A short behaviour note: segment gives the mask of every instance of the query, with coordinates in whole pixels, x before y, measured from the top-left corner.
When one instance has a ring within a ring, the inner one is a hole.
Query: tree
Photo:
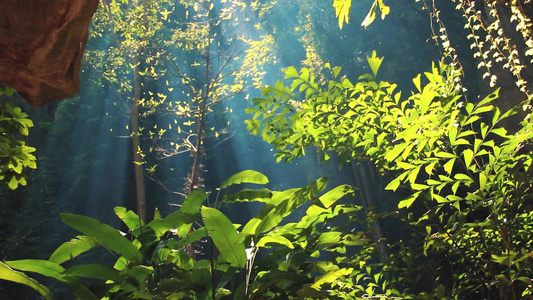
[[[402,99],[394,84],[375,80],[383,58],[374,53],[368,60],[372,73],[360,76],[356,84],[340,75],[340,68],[325,67],[330,73],[330,81],[318,83],[307,68],[297,71],[294,67],[286,68],[285,74],[292,82],[286,85],[281,82],[263,89],[264,98],[254,99],[256,107],[247,110],[254,115],[248,122],[249,130],[260,135],[278,150],[278,160],[286,160],[305,155],[305,149],[315,145],[324,159],[328,159],[328,151],[336,152],[344,161],[370,161],[383,174],[392,178],[385,188],[392,191],[405,188],[410,195],[397,204],[405,229],[415,233],[409,244],[389,242],[387,246],[392,252],[385,261],[392,273],[408,271],[412,262],[397,259],[405,256],[417,260],[416,252],[431,257],[446,256],[445,264],[453,270],[450,275],[444,266],[434,265],[436,276],[431,288],[443,295],[462,298],[474,293],[488,299],[500,293],[512,297],[531,295],[531,234],[527,233],[533,221],[530,201],[532,180],[531,171],[532,153],[523,148],[531,147],[533,139],[531,118],[527,116],[516,134],[511,135],[500,125],[501,121],[521,110],[519,106],[503,113],[492,104],[498,97],[498,89],[476,104],[463,99],[457,66],[440,63],[425,73],[425,82],[420,74],[412,80],[416,89],[408,99]],[[398,285],[416,287],[410,282],[412,274],[402,273],[396,280]],[[386,268],[377,273],[386,276]],[[382,237],[374,236],[377,244]],[[297,101],[301,95],[306,101]]]
[[[20,107],[14,107],[4,100],[0,100],[0,181],[6,182],[11,190],[15,190],[19,185],[26,186],[26,169],[36,169],[36,158],[32,153],[37,149],[27,146],[23,138],[29,134],[29,128],[33,127],[33,122],[27,118],[27,114],[21,111]],[[5,95],[9,96],[13,94],[14,90],[8,87],[0,86],[0,96]]]
[[[127,134],[132,140],[137,196],[138,215],[144,220],[146,213],[146,202],[144,188],[144,176],[146,175],[169,190],[156,176],[157,161],[183,153],[190,153],[193,157],[183,192],[171,191],[186,196],[193,188],[201,185],[201,161],[206,135],[206,117],[214,105],[241,93],[250,85],[249,79],[257,83],[262,75],[261,64],[269,59],[268,47],[272,40],[265,36],[253,41],[250,36],[254,30],[247,22],[243,24],[238,20],[249,20],[252,9],[241,1],[182,1],[178,3],[145,0],[136,2],[114,1],[104,2],[96,17],[96,35],[103,39],[109,31],[108,38],[112,41],[109,51],[96,50],[88,53],[96,65],[98,59],[106,59],[110,63],[98,62],[106,79],[111,85],[130,116],[130,123]],[[212,134],[218,137],[221,133],[213,129]],[[169,115],[173,117],[162,121],[158,121]],[[156,162],[145,156],[150,155]]]

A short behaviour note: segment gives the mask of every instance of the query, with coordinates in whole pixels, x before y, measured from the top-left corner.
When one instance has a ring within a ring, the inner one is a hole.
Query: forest
[[[80,73],[80,94],[38,107],[29,106],[13,87],[0,85],[0,299],[506,299],[533,299],[533,74],[533,0],[101,0],[91,22]]]

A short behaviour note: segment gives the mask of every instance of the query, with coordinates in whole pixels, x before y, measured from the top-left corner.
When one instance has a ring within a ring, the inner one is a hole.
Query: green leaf
[[[267,236],[262,237],[255,246],[256,247],[264,247],[268,244],[273,244],[271,243],[283,245],[291,249],[294,249],[294,247],[290,241],[291,240],[289,240],[283,236],[271,236],[267,235]],[[270,247],[265,247],[268,248]]]
[[[129,229],[133,231],[135,229],[143,225],[142,221],[134,212],[123,207],[115,207],[114,210],[115,214],[120,218]]]
[[[383,58],[384,57],[377,57],[377,55],[376,51],[373,51],[371,57],[367,57],[367,60],[370,67],[373,73],[374,77],[376,77],[380,66],[382,62]]]
[[[73,214],[62,213],[61,216],[62,221],[69,226],[81,232],[90,237],[92,237],[99,241],[102,245],[120,255],[131,261],[140,262],[142,261],[142,255],[138,249],[127,239],[119,233],[119,231],[108,225],[101,223],[98,221],[89,217]]]
[[[194,214],[198,213],[203,202],[203,201],[207,199],[208,195],[205,191],[199,190],[193,190],[187,197],[180,209],[180,212],[187,214]],[[178,234],[180,238],[183,238],[189,231],[193,223],[188,223],[188,222],[178,227]]]
[[[329,208],[332,205],[338,200],[346,195],[353,195],[354,193],[354,188],[348,185],[341,185],[327,192],[319,198],[320,202],[323,204],[325,208]]]
[[[443,167],[445,171],[448,175],[451,175],[456,158],[451,158],[453,159],[447,160],[449,161],[445,163]]]
[[[19,183],[15,175],[14,174],[11,178],[12,179],[8,182],[8,186],[11,190],[15,190],[18,186]]]
[[[338,270],[329,272],[326,274],[320,277],[315,281],[311,287],[317,290],[320,290],[322,285],[327,284],[329,284],[329,287],[333,286],[336,281],[341,277],[350,275],[353,271],[353,268],[343,268]]]
[[[198,218],[197,214],[185,214],[180,211],[174,211],[162,219],[156,219],[147,224],[154,232],[157,237],[160,237],[168,231],[172,229],[179,228],[185,224],[191,224],[195,222]]]
[[[101,246],[101,243],[95,239],[91,237],[83,236],[79,236],[69,241],[64,243],[56,249],[50,257],[49,260],[56,263],[60,264],[64,262],[74,258],[83,253],[93,248]]]
[[[361,24],[361,26],[366,27],[370,25],[375,19],[377,7],[377,0],[375,0],[372,6],[367,15]]]
[[[253,170],[247,170],[240,172],[232,176],[223,183],[222,182],[221,188],[225,188],[232,185],[237,184],[244,183],[263,184],[267,184],[269,181],[267,177],[261,173]]]
[[[225,203],[246,202],[265,202],[269,201],[272,197],[273,193],[271,190],[265,188],[257,189],[258,190],[250,189],[245,188],[235,194],[224,197],[223,200]]]
[[[18,283],[23,284],[30,287],[34,289],[47,300],[53,300],[54,298],[50,291],[46,286],[42,285],[35,280],[29,277],[25,274],[21,272],[16,271],[11,268],[3,262],[0,261],[0,279]]]
[[[343,28],[344,22],[349,23],[350,11],[352,0],[334,0],[333,5],[335,9],[335,14],[338,19],[338,24],[340,29],[342,30]]]
[[[262,210],[260,213],[263,217],[255,230],[255,234],[268,231],[279,224],[283,219],[283,218],[296,210],[300,206],[311,199],[325,188],[327,184],[327,178],[323,177],[308,185],[295,191],[294,193],[290,193],[288,197],[284,199],[276,198],[277,195],[274,195],[271,201],[264,206],[265,211]]]
[[[482,100],[478,103],[477,104],[478,107],[480,107],[489,103],[498,98],[498,96],[500,88],[497,88],[494,92],[488,95]]]
[[[474,153],[473,152],[471,149],[466,149],[463,151],[463,155],[465,166],[468,169],[470,166],[473,160]]]
[[[247,259],[243,241],[231,222],[226,216],[216,209],[203,206],[201,212],[206,229],[213,242],[220,252],[221,257],[235,267],[243,269],[246,265]]]
[[[396,191],[399,186],[401,182],[401,178],[400,177],[396,177],[390,182],[389,183],[385,188],[385,190],[389,190]]]
[[[418,197],[420,195],[421,191],[420,191],[411,195],[407,198],[399,202],[398,207],[400,209],[405,208],[409,208],[414,202]]]
[[[393,149],[386,154],[384,158],[388,161],[392,161],[398,157],[409,144],[410,143],[405,142],[403,143],[402,143],[395,145]]]
[[[74,266],[65,270],[63,274],[67,275],[99,279],[104,280],[111,280],[117,283],[123,282],[124,278],[120,274],[119,270],[113,268],[105,265],[97,264],[86,264]]]
[[[57,263],[52,262],[47,260],[29,259],[24,260],[8,261],[4,262],[10,267],[17,270],[28,272],[33,272],[56,279],[60,281],[65,281],[64,277],[61,273],[66,270],[62,266]]]
[[[285,79],[293,78],[297,78],[299,77],[299,73],[298,72],[294,66],[291,66],[283,70],[285,74]]]

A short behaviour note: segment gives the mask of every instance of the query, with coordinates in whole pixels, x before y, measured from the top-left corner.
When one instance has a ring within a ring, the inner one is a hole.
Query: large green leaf
[[[324,177],[296,191],[273,207],[269,207],[274,203],[269,202],[265,207],[268,211],[262,219],[255,230],[256,234],[268,231],[279,224],[283,219],[285,217],[296,210],[300,206],[311,199],[326,187],[328,179]]]
[[[16,271],[11,268],[3,262],[0,261],[0,279],[1,279],[18,283],[23,284],[32,288],[39,292],[46,300],[50,300],[54,299],[54,298],[50,291],[46,286],[42,285],[35,280],[29,277],[25,274],[21,272]]]
[[[101,243],[93,237],[83,236],[79,236],[69,241],[64,243],[54,251],[54,253],[50,256],[49,260],[56,263],[60,264],[64,262],[74,258],[83,253],[93,248],[101,246]]]
[[[329,272],[321,277],[319,277],[311,287],[315,289],[320,289],[322,285],[326,284],[329,286],[333,286],[333,285],[340,277],[349,275],[353,272],[353,268],[343,268],[338,270],[337,270],[330,272]]]
[[[105,265],[97,264],[86,264],[84,265],[80,265],[74,266],[65,270],[64,274],[69,275],[83,277],[99,279],[104,280],[111,280],[117,283],[123,282],[123,278],[120,274],[120,271],[111,267]]]
[[[333,5],[335,9],[335,14],[338,19],[338,24],[340,29],[342,30],[344,23],[349,23],[350,11],[352,0],[334,0]]]
[[[54,278],[61,281],[65,281],[64,277],[61,273],[66,270],[57,263],[46,260],[30,259],[23,260],[9,261],[4,262],[10,267],[17,270],[28,272],[33,272],[41,274],[50,277]]]
[[[187,197],[180,209],[180,212],[188,214],[197,214],[204,200],[207,199],[208,194],[201,190],[193,190]],[[189,233],[192,223],[186,223],[181,225],[178,229],[178,233],[181,238],[185,237]]]
[[[220,252],[221,257],[228,261],[233,267],[244,268],[247,260],[246,255],[245,248],[243,241],[231,222],[226,216],[216,209],[207,207],[202,207],[201,212],[207,232]]]
[[[319,198],[320,202],[324,205],[325,208],[328,208],[336,202],[341,198],[347,195],[353,195],[354,193],[354,188],[348,185],[341,185],[327,192]]]
[[[254,201],[263,202],[267,202],[271,199],[273,194],[272,191],[266,188],[256,189],[258,190],[250,189],[246,189],[246,188],[234,194],[224,197],[223,201],[226,203],[245,202],[256,202]]]
[[[138,249],[127,239],[121,235],[119,231],[108,225],[100,222],[92,218],[80,215],[72,214],[62,213],[61,218],[65,224],[83,233],[88,236],[96,239],[104,246],[108,249],[118,254],[123,256],[130,261],[141,262],[142,260],[142,255]]]
[[[123,207],[115,207],[114,210],[115,214],[124,222],[129,229],[133,231],[135,229],[143,225],[143,221],[134,212]]]
[[[284,191],[280,192],[274,192],[272,198],[265,205],[257,215],[249,221],[244,227],[241,233],[243,235],[256,235],[256,233],[261,233],[256,230],[261,223],[269,214],[273,210],[283,201],[292,196],[296,191],[300,190],[299,188],[295,188]]]
[[[171,213],[162,219],[156,219],[147,224],[149,227],[153,229],[157,237],[161,237],[165,233],[170,230],[179,228],[185,224],[192,224],[199,217],[195,214],[186,214],[180,211],[176,211]],[[188,232],[188,230],[185,231]]]
[[[264,184],[268,183],[269,181],[267,177],[261,173],[253,170],[245,170],[234,175],[227,179],[221,186],[221,188],[225,188],[232,185],[237,184],[243,183]]]

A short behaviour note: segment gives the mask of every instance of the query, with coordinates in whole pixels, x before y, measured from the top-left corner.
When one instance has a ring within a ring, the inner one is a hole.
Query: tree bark
[[[140,146],[139,112],[139,104],[141,97],[141,88],[140,67],[139,63],[140,59],[138,55],[134,59],[134,65],[136,66],[133,73],[133,89],[134,95],[131,108],[130,115],[132,148],[133,152],[135,175],[136,190],[137,210],[138,215],[143,222],[146,221],[146,200],[144,180],[144,174],[142,158]]]

